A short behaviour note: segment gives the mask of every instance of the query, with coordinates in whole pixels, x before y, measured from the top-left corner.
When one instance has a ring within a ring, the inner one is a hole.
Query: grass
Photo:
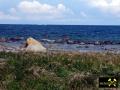
[[[74,90],[85,90],[85,88],[88,88],[92,90],[98,90],[98,80],[99,76],[117,76],[120,71],[120,56],[119,54],[105,53],[60,53],[53,52],[45,53],[25,53],[21,52],[17,53],[5,52],[0,52],[0,58],[3,58],[7,60],[4,62],[0,62],[0,90]]]

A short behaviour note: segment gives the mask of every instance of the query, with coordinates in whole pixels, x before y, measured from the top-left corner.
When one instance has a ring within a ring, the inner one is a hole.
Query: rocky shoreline
[[[82,41],[84,40],[74,40],[67,38],[61,38],[59,39],[54,40],[46,39],[41,39],[39,40],[44,43],[48,43],[52,44],[50,43],[55,44],[53,43],[62,44],[73,44],[86,45],[90,44],[97,45],[120,45],[120,41],[114,41],[110,40],[112,41],[108,40],[102,40],[104,41],[96,40],[94,41],[90,40],[92,41],[86,40]],[[7,38],[3,37],[0,37],[0,42],[16,42],[23,41],[26,39],[23,37],[15,36],[17,37],[11,37]]]
[[[94,45],[71,45],[63,44],[65,45],[60,44],[62,45],[58,44],[44,44],[44,45],[47,49],[49,51],[53,51],[62,52],[60,51],[65,52],[101,52],[99,53],[107,52],[116,53],[120,53],[120,46],[116,46],[112,45],[114,46],[110,46],[106,45],[108,46]],[[25,51],[25,49],[24,48],[20,46],[21,47],[14,47],[2,45],[0,43],[0,52],[4,52],[2,51],[7,52],[18,52]]]
[[[82,52],[107,52],[120,53],[120,44],[119,42],[105,41],[83,41],[85,42],[77,40],[76,41],[67,39],[53,40],[46,39],[42,39],[40,40],[43,45],[48,49],[46,50],[53,51],[64,51],[71,52],[69,51]],[[24,51],[25,41],[26,40],[22,37],[16,37],[12,38],[0,38],[0,53],[1,51],[10,52],[17,52]],[[18,42],[22,42],[18,44],[17,44]],[[7,44],[12,44],[10,45],[5,45]],[[15,44],[16,42],[16,46]]]
[[[120,45],[120,41],[112,41],[108,40],[98,41],[100,40],[96,41],[87,41],[77,40],[73,40],[67,39],[69,40],[63,39],[52,40],[46,39],[41,39],[42,42],[47,43],[52,43],[63,44],[67,43],[65,44],[73,44],[86,45],[90,44],[97,45]]]

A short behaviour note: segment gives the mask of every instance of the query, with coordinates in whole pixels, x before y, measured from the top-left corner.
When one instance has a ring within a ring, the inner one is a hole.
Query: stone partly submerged
[[[47,50],[40,42],[36,40],[31,37],[29,38],[28,38],[26,42],[25,51],[30,52],[46,52]]]

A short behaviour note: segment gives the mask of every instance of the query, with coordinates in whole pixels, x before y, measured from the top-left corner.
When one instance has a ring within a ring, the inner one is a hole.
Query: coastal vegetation
[[[102,76],[115,76],[120,77],[120,56],[119,54],[107,53],[87,53],[61,52],[57,52],[37,53],[29,53],[21,52],[17,53],[7,52],[0,52],[0,90],[88,90],[88,88],[92,90],[100,90],[98,86],[98,78]]]

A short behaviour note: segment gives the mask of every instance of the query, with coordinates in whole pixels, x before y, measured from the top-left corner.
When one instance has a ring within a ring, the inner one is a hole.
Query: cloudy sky
[[[3,24],[42,24],[69,24],[86,25],[120,25],[120,0],[0,0],[0,23]]]

